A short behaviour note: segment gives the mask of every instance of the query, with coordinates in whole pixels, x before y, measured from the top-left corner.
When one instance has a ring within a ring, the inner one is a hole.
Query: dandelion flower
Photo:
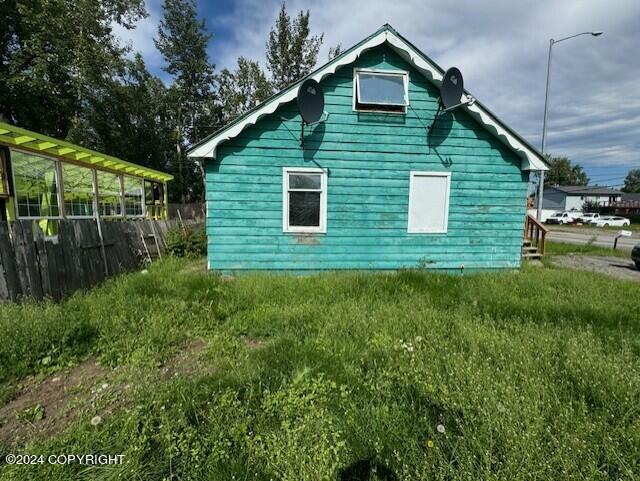
[[[437,426],[437,431],[442,434],[445,433],[445,429],[444,425],[440,424],[438,425]]]
[[[97,426],[102,422],[102,418],[99,416],[97,415],[93,417],[90,422],[92,426]]]
[[[426,444],[429,449],[430,447],[430,449],[434,447],[434,442],[432,440],[428,440]]]

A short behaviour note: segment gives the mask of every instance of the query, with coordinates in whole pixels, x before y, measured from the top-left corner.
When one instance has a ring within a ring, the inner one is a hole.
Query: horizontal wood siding
[[[291,102],[218,147],[217,160],[206,163],[206,183],[208,257],[210,268],[225,271],[258,270],[393,269],[423,265],[435,269],[486,269],[519,267],[528,176],[520,170],[520,159],[463,111],[455,111],[438,122],[429,142],[425,131],[437,111],[438,90],[387,47],[382,46],[363,54],[354,66],[409,70],[409,94],[411,107],[405,115],[353,112],[352,107],[353,67],[345,67],[322,82],[329,120],[306,131],[304,152],[298,145],[300,122],[295,103]],[[327,234],[299,235],[282,232],[282,172],[284,167],[320,167],[328,169]],[[448,171],[452,173],[448,229],[446,234],[407,234],[409,179],[411,170],[426,171]]]

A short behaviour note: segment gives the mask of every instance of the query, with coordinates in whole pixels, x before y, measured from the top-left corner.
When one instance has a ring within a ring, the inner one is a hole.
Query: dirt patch
[[[553,256],[553,263],[558,266],[597,272],[613,277],[624,280],[631,280],[640,281],[640,272],[635,266],[633,262],[622,258],[601,256],[571,255]]]
[[[97,391],[105,389],[108,385],[106,381],[109,375],[109,371],[97,363],[93,358],[74,367],[55,374],[40,382],[33,378],[27,379],[12,401],[0,408],[0,441],[17,441],[34,438],[44,438],[62,430],[74,421],[81,414],[81,410],[73,408],[79,402],[85,402],[95,395]]]
[[[54,374],[44,379],[33,377],[23,380],[13,400],[0,408],[0,442],[21,445],[30,440],[45,439],[63,431],[74,422],[83,419],[87,422],[91,420],[99,423],[132,401],[129,392],[133,384],[143,386],[147,383],[154,383],[175,376],[193,376],[214,373],[214,367],[204,354],[208,346],[206,342],[198,339],[191,342],[158,370],[146,371],[134,366],[117,368],[110,370],[98,364],[95,359],[89,359],[76,366]]]
[[[196,339],[185,346],[182,351],[164,364],[161,369],[162,374],[166,376],[192,376],[196,375],[209,374],[213,373],[214,369],[211,365],[208,365],[202,355],[206,351],[208,344],[204,341],[200,339]]]

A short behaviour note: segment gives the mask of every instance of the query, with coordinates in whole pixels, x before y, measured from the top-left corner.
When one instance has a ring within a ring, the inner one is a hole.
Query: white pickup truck
[[[568,224],[576,222],[577,219],[583,215],[583,212],[564,211],[562,212],[556,212],[552,215],[546,219],[545,223],[550,224]]]

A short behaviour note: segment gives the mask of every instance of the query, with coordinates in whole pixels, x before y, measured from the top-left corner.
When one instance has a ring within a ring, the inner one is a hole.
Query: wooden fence
[[[170,203],[168,206],[168,215],[169,219],[176,219],[189,220],[204,221],[205,215],[205,208],[204,203]]]
[[[58,301],[76,290],[90,288],[108,277],[136,269],[150,257],[156,257],[163,254],[167,230],[178,225],[178,221],[101,221],[89,220],[62,220],[58,222],[58,235],[46,238],[36,222],[25,220],[13,222],[10,230],[7,222],[0,222],[0,299],[14,300],[26,295],[37,299],[50,298]]]

